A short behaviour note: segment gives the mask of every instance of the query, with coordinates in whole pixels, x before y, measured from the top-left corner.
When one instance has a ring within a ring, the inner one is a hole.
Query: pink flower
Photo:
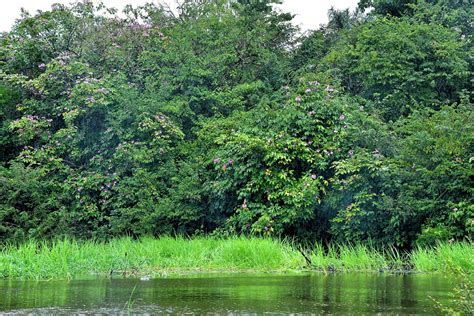
[[[296,102],[299,103],[303,100],[302,99],[300,96],[297,96],[295,99]]]
[[[317,175],[316,174],[312,174],[311,177],[313,180],[317,179]]]
[[[220,158],[215,158],[213,161],[214,164],[218,164],[221,160]]]
[[[345,115],[343,114],[341,114],[339,118],[340,121],[341,119],[341,121],[346,119]]]
[[[308,87],[305,91],[305,93],[309,94],[310,93],[313,91],[309,88]]]

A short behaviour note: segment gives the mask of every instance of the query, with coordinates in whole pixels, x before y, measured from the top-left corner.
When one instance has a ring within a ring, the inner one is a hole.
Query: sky
[[[294,23],[300,25],[302,30],[315,29],[319,27],[319,25],[327,22],[327,12],[333,5],[336,9],[355,8],[359,0],[284,0],[280,7],[284,11],[290,12],[295,15]],[[0,31],[9,31],[14,22],[20,15],[20,9],[24,8],[32,14],[38,10],[50,10],[52,3],[61,3],[68,4],[73,0],[1,0],[0,21]],[[119,9],[123,8],[126,4],[139,5],[149,2],[165,2],[174,3],[176,0],[101,0],[109,7],[115,7]]]

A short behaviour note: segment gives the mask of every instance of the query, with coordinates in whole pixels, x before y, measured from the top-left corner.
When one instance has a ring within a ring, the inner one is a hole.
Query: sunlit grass
[[[474,246],[470,243],[454,243],[450,244],[446,243],[441,243],[433,248],[423,248],[419,247],[412,252],[410,256],[410,261],[415,269],[419,271],[428,272],[440,271],[443,272],[474,272]]]
[[[108,242],[78,241],[67,239],[50,242],[37,242],[31,241],[18,246],[10,245],[4,246],[0,252],[0,277],[7,278],[35,279],[64,278],[68,279],[96,275],[112,275],[135,276],[145,274],[153,275],[161,273],[199,271],[253,271],[257,272],[303,270],[336,271],[388,271],[408,269],[412,266],[413,271],[428,272],[443,272],[456,273],[460,271],[474,272],[474,246],[468,243],[440,244],[433,249],[417,248],[412,253],[403,255],[393,248],[388,248],[383,251],[377,250],[369,245],[358,244],[354,245],[330,245],[326,248],[317,243],[308,255],[311,265],[306,261],[298,247],[290,242],[276,239],[235,237],[224,239],[202,237],[190,239],[181,237],[163,237],[158,239],[154,238],[143,238],[136,240],[129,238],[114,239]]]
[[[0,255],[0,276],[10,278],[40,279],[55,278],[71,278],[93,274],[113,274],[134,275],[145,272],[150,273],[165,271],[189,270],[210,271],[218,270],[233,271],[247,270],[260,271],[280,271],[303,268],[304,260],[298,251],[288,243],[280,240],[236,237],[227,239],[203,238],[192,239],[164,237],[159,239],[147,238],[136,240],[129,238],[116,239],[106,243],[90,241],[79,242],[67,239],[50,243],[32,241],[19,246],[5,246]]]

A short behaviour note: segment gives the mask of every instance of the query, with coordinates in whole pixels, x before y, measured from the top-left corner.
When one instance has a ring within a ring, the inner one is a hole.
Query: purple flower
[[[307,115],[312,116],[316,114],[316,112],[315,111],[311,111],[307,113],[309,114]]]
[[[340,121],[341,119],[341,121],[346,119],[345,115],[343,114],[341,114],[339,118]]]
[[[223,170],[226,170],[228,166],[228,165],[226,162],[223,166]]]
[[[266,225],[264,228],[265,231],[268,231],[268,227]]]
[[[309,85],[313,85],[316,86],[320,84],[318,81],[312,81],[308,82]]]
[[[333,88],[328,85],[325,90],[326,91],[332,93],[330,92],[334,92],[334,88]]]
[[[228,162],[229,164],[233,164],[234,162],[233,158],[232,160],[231,158]]]
[[[214,164],[218,164],[221,160],[220,158],[215,158],[213,161]]]
[[[313,180],[317,179],[317,175],[316,174],[312,174],[311,177]]]
[[[354,155],[354,151],[353,150],[349,150],[348,155],[349,153],[350,158],[351,157]]]
[[[46,67],[47,66],[43,63],[42,63],[38,65],[38,67],[40,70],[44,70]]]
[[[296,102],[299,103],[303,100],[302,99],[300,96],[297,96],[295,99]]]
[[[457,209],[456,207],[452,209],[455,213],[456,212],[458,211],[458,207]]]
[[[310,93],[313,91],[309,88],[308,87],[305,91],[305,93],[309,94]]]
[[[349,128],[348,127],[348,125],[346,124],[342,127],[345,129]]]

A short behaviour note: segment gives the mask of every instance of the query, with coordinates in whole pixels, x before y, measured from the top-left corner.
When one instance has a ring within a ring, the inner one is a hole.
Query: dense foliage
[[[121,235],[208,234],[219,236],[238,234],[291,237],[310,242],[365,241],[401,247],[472,238],[474,231],[474,142],[472,17],[474,7],[470,1],[397,1],[387,0],[361,1],[357,12],[330,10],[330,23],[300,37],[290,15],[275,8],[276,0],[200,1],[188,0],[174,12],[151,4],[139,8],[127,7],[123,13],[84,1],[68,6],[56,4],[48,11],[31,15],[25,11],[10,31],[0,36],[0,236],[3,242],[62,236],[105,239]]]

